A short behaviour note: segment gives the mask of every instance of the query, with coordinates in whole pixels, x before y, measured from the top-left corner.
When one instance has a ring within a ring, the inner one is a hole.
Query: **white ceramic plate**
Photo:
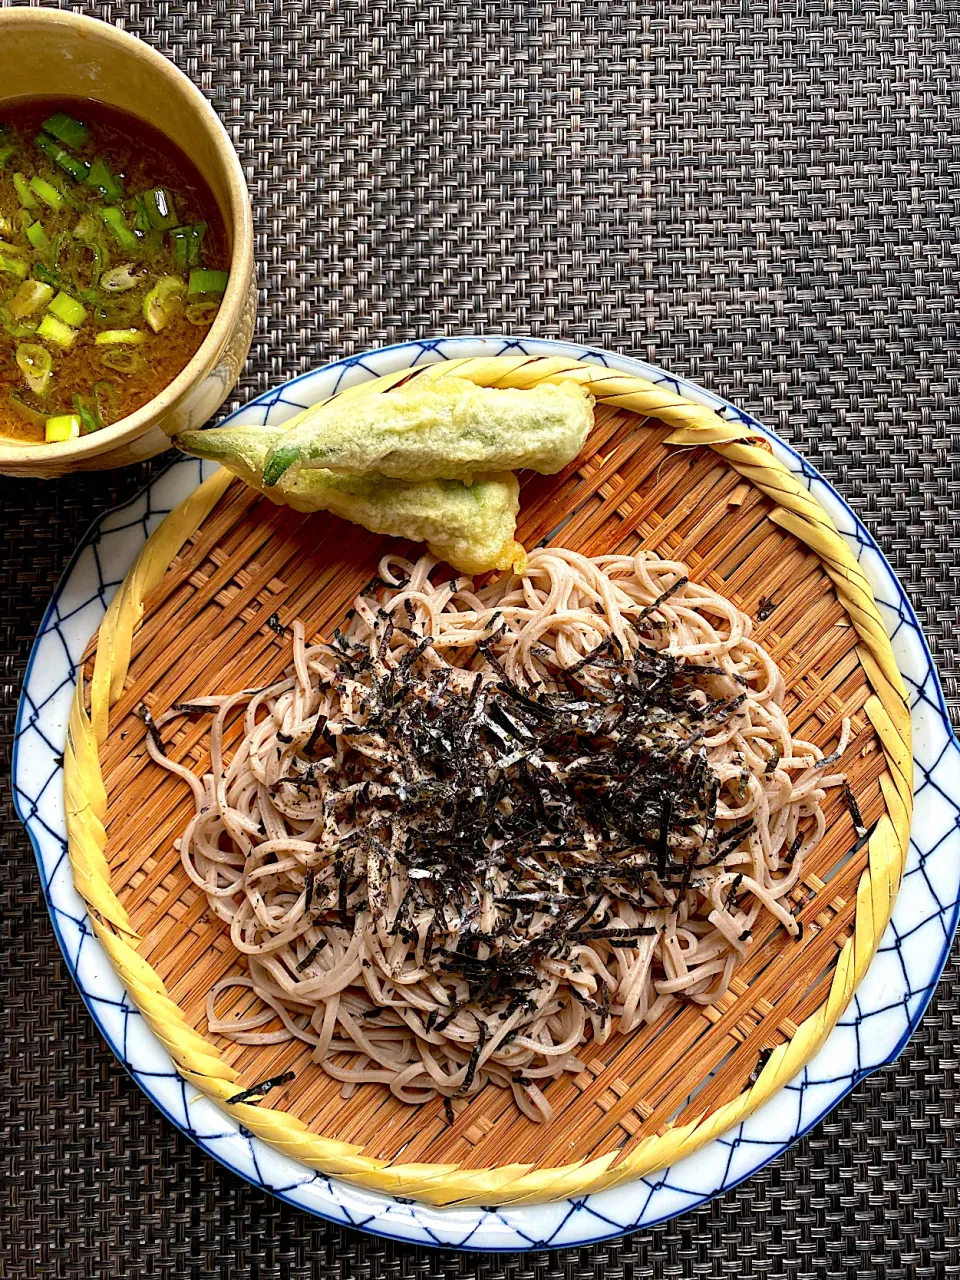
[[[35,847],[46,900],[66,961],[99,1029],[136,1082],[173,1123],[210,1154],[241,1176],[310,1213],[384,1236],[452,1248],[509,1251],[583,1244],[646,1227],[692,1208],[762,1168],[827,1113],[861,1078],[897,1057],[918,1024],[945,962],[956,924],[960,882],[960,745],[953,736],[930,653],[908,600],[874,540],[849,507],[810,465],[768,431],[776,453],[817,496],[851,546],[873,587],[911,696],[916,766],[916,806],[908,865],[891,923],[853,1002],[816,1057],[792,1083],[740,1126],[667,1171],[601,1193],[548,1205],[490,1209],[432,1208],[355,1188],[296,1163],[254,1138],[205,1099],[193,1101],[163,1045],[147,1029],[90,928],[67,861],[60,761],[77,662],[144,541],[165,515],[214,468],[191,459],[176,461],[143,493],[97,522],[82,540],[49,605],[31,655],[19,708],[13,771],[17,809]],[[725,416],[760,427],[750,416],[689,383],[638,361],[566,343],[490,337],[418,341],[377,350],[316,370],[258,398],[227,421],[279,423],[333,391],[394,370],[443,359],[522,352],[569,355],[641,375],[706,403]]]

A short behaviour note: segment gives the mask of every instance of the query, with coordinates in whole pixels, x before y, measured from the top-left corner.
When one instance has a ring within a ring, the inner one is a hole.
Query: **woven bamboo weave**
[[[446,1125],[440,1108],[422,1107],[412,1136],[408,1110],[374,1086],[346,1102],[319,1069],[302,1066],[300,1045],[245,1048],[206,1035],[201,996],[234,962],[179,868],[171,842],[185,814],[183,798],[145,766],[135,706],[213,687],[239,687],[287,664],[283,645],[264,623],[279,603],[282,622],[301,615],[312,632],[331,628],[375,565],[381,541],[361,534],[346,541],[337,522],[275,509],[219,472],[204,483],[152,535],[110,606],[73,701],[65,765],[70,860],[95,929],[129,991],[187,1080],[223,1104],[243,1086],[293,1064],[298,1081],[276,1106],[231,1105],[230,1114],[254,1133],[307,1164],[365,1185],[437,1203],[529,1203],[601,1189],[669,1165],[740,1121],[793,1077],[833,1028],[869,963],[889,917],[903,867],[911,814],[912,758],[904,688],[868,583],[824,510],[760,437],[695,402],[635,377],[566,359],[521,356],[446,362],[363,383],[344,396],[383,395],[411,376],[424,380],[457,374],[485,385],[525,387],[568,378],[587,384],[598,402],[597,426],[583,457],[558,477],[535,478],[523,487],[520,537],[528,546],[545,539],[595,554],[617,547],[651,546],[690,563],[691,571],[753,612],[762,598],[776,607],[758,633],[786,670],[792,727],[826,746],[847,714],[858,733],[849,775],[872,833],[866,848],[851,858],[852,828],[838,798],[827,807],[829,833],[802,878],[801,916],[810,926],[802,949],[778,934],[757,945],[727,996],[713,1010],[682,1009],[670,1024],[669,1051],[653,1032],[615,1038],[601,1051],[587,1046],[588,1069],[574,1080],[550,1086],[556,1121],[543,1127],[515,1117],[501,1092],[488,1089]],[[200,731],[190,727],[173,748],[195,765]]]

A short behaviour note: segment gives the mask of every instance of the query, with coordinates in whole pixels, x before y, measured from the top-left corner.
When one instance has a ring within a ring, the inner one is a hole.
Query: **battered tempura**
[[[393,478],[414,481],[449,479],[472,483],[474,475],[522,469],[553,475],[578,455],[593,424],[593,400],[577,383],[543,384],[531,389],[487,388],[453,375],[424,384],[416,383],[382,394],[330,400],[303,414],[271,449],[263,472],[263,486],[273,486],[284,476],[296,476],[301,469],[319,468],[355,475],[373,472]]]
[[[432,553],[463,573],[476,574],[524,561],[524,551],[514,538],[519,501],[519,483],[511,473],[479,476],[471,486],[452,479],[410,483],[377,475],[345,475],[322,469],[305,469],[297,476],[286,474],[276,486],[264,488],[261,478],[268,453],[283,434],[283,428],[252,425],[186,432],[175,438],[176,445],[188,454],[217,461],[249,485],[265,493],[273,502],[304,512],[327,511],[377,533],[427,542]]]

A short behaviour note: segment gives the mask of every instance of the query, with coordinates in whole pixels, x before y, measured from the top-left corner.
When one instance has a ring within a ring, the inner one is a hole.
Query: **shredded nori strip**
[[[146,727],[146,731],[157,750],[162,756],[166,757],[166,752],[164,744],[150,712],[145,703],[141,703],[136,710],[137,716],[142,720]]]
[[[328,937],[322,936],[301,961],[297,964],[296,969],[297,973],[302,973],[328,944]]]
[[[867,831],[859,806],[850,786],[849,782],[845,781],[843,791],[844,795],[851,817],[855,831],[858,837],[862,837],[866,835]]]
[[[773,1048],[763,1048],[759,1054],[755,1065],[748,1078],[751,1084],[755,1083],[766,1066],[773,1052]]]
[[[444,1113],[447,1125],[451,1126],[455,1123],[456,1117],[450,1098],[445,1096],[443,1102]]]
[[[673,804],[673,800],[669,793],[664,793],[661,801],[660,826],[657,839],[656,862],[658,872],[662,877],[666,872],[666,865],[669,846],[669,838]]]
[[[838,748],[832,753],[821,758],[813,767],[818,770],[820,770],[837,762],[841,757],[843,753]]]
[[[596,1002],[592,1000],[579,991],[575,985],[571,984],[569,987],[569,994],[579,1003],[592,1012],[601,1012]],[[517,1076],[513,1077],[516,1081]]]
[[[428,1018],[427,1027],[428,1032],[434,1030],[441,1032],[445,1029],[457,1014],[462,1007],[462,1002],[454,1001],[447,1012],[440,1018],[437,1011],[432,1011]]]
[[[307,871],[305,907],[322,926],[355,934],[366,911],[390,934],[417,948],[427,972],[460,984],[425,1020],[426,1034],[442,1031],[457,1017],[479,1009],[502,1020],[536,1007],[548,961],[567,960],[576,968],[577,948],[591,942],[613,950],[635,948],[659,928],[625,925],[608,904],[673,907],[707,868],[721,864],[753,831],[753,819],[733,824],[716,818],[722,789],[702,742],[741,707],[747,692],[717,697],[716,679],[737,679],[716,665],[697,666],[642,641],[629,653],[611,636],[561,673],[552,689],[511,679],[492,646],[506,623],[495,617],[473,649],[461,651],[463,679],[431,660],[432,638],[382,611],[374,616],[374,650],[337,631],[326,652],[338,679],[363,685],[350,723],[319,719],[279,783],[312,809],[322,797],[324,815],[353,832],[339,839],[332,861],[322,873]],[[401,903],[393,905],[367,869],[378,863],[384,881],[392,866],[402,867],[409,882]],[[571,994],[604,1024],[611,1018],[610,991],[602,983],[596,1001]],[[488,1032],[478,1019],[480,1039],[470,1054],[461,1092],[471,1089]],[[325,935],[295,968],[302,973],[328,942]],[[492,918],[483,904],[496,883]],[[681,587],[679,580],[659,602]]]
[[[575,664],[565,669],[564,673],[565,677],[569,678],[595,663],[603,656],[611,652],[613,637],[609,636]]]
[[[680,589],[688,584],[689,580],[688,576],[681,576],[654,601],[643,609],[636,619],[634,625],[638,627],[645,622],[649,614],[654,612],[668,599]]]
[[[612,942],[616,940],[631,940],[641,937],[657,935],[658,929],[648,926],[631,927],[625,926],[579,932],[569,935],[576,941],[604,939]]]
[[[290,1070],[265,1080],[226,1099],[227,1105],[242,1103],[249,1103],[255,1105],[260,1102],[267,1093],[276,1088],[287,1084],[294,1080],[296,1075],[296,1071]]]
[[[771,597],[761,596],[758,605],[757,616],[758,620],[762,622],[767,620],[778,606],[778,602],[775,602]]]
[[[183,714],[190,715],[213,714],[217,711],[217,707],[185,701],[172,704],[172,709]]]
[[[726,899],[726,906],[729,911],[735,905],[737,893],[740,885],[744,877],[742,873],[737,873],[731,883]]]
[[[275,612],[266,619],[266,625],[278,635],[282,637],[287,634],[288,628],[281,623],[278,611]]]
[[[461,1094],[467,1094],[473,1082],[480,1057],[488,1037],[488,1028],[486,1023],[479,1019],[475,1019],[478,1030],[478,1039],[471,1051],[464,1080],[457,1091]]]
[[[851,854],[859,852],[863,847],[867,845],[877,827],[878,823],[876,822],[869,828],[864,830],[862,835],[860,835],[850,850]]]

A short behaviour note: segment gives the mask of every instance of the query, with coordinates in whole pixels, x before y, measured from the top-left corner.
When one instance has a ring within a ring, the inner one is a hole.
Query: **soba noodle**
[[[791,735],[783,707],[784,681],[776,662],[751,637],[751,619],[724,597],[689,580],[685,566],[647,554],[588,557],[549,547],[531,553],[526,571],[478,588],[425,556],[415,563],[389,555],[333,643],[308,643],[301,623],[292,626],[292,665],[285,676],[264,689],[198,699],[158,717],[147,739],[152,757],[192,787],[197,807],[178,844],[183,866],[225,925],[247,971],[216,983],[206,1001],[209,1031],[251,1045],[301,1039],[347,1094],[360,1083],[379,1082],[408,1103],[476,1094],[487,1082],[510,1089],[521,1111],[538,1121],[552,1114],[541,1087],[564,1072],[579,1072],[582,1045],[657,1022],[679,999],[708,1005],[724,994],[757,929],[800,931],[787,899],[824,827],[821,800],[844,777],[826,768],[848,744],[848,721],[833,757]],[[202,779],[164,755],[158,729],[184,712],[211,712],[210,770]],[[220,996],[247,987],[258,1004],[240,1016],[217,1013]],[[224,746],[240,713],[243,736],[231,756]]]

